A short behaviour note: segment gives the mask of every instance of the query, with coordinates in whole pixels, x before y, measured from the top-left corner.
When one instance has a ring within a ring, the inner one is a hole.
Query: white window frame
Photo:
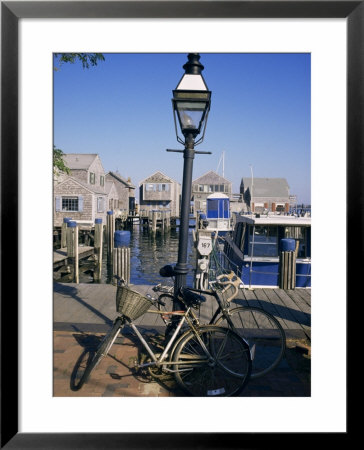
[[[96,199],[96,205],[97,213],[101,213],[105,212],[105,197],[101,196],[98,196]]]

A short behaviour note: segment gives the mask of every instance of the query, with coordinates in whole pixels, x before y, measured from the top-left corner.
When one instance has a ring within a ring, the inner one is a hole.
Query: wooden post
[[[150,233],[152,226],[152,210],[149,210],[148,213],[148,220],[147,222],[148,226],[148,230]]]
[[[130,282],[130,248],[126,247],[114,248],[114,274],[115,274],[124,279],[127,284],[131,283]]]
[[[161,220],[162,232],[164,233],[166,231],[165,226],[166,216],[165,211],[161,211]]]
[[[97,258],[95,271],[94,272],[94,280],[96,281],[100,281],[101,279],[102,264],[103,244],[103,228],[102,219],[95,219],[95,223],[94,246],[94,250]]]
[[[113,212],[114,211],[108,211],[107,214],[107,241],[108,255],[111,257],[113,250],[114,246],[114,242],[115,222],[115,218]]]
[[[72,219],[68,218],[64,218],[63,221],[61,229],[61,248],[65,248],[67,245],[67,223]]]
[[[286,290],[295,289],[296,281],[296,255],[294,251],[283,251],[280,255],[280,288]]]
[[[118,272],[118,250],[119,249],[115,248],[113,254],[112,277],[112,284],[115,285],[117,284],[117,280],[114,277],[114,275],[116,275],[120,276]]]
[[[67,258],[72,261],[73,269],[73,280],[75,283],[79,283],[79,265],[78,242],[78,227],[76,221],[69,221],[67,224]]]
[[[168,217],[167,221],[168,225],[168,230],[170,230],[171,226],[171,211],[168,212]]]
[[[75,228],[74,235],[74,250],[75,254],[74,263],[74,282],[78,284],[79,282],[79,255],[78,238],[78,234],[79,230],[77,225]]]
[[[130,244],[130,232],[126,231],[120,231],[115,233],[115,247],[113,253],[113,275],[117,275],[123,279],[128,285],[130,282],[130,247],[126,245]],[[114,276],[112,281],[114,282]]]
[[[286,280],[286,275],[287,271],[286,266],[286,252],[281,252],[280,255],[280,288],[282,289],[286,289],[287,285]]]
[[[157,211],[153,210],[152,215],[152,232],[154,233],[156,232],[157,224]]]

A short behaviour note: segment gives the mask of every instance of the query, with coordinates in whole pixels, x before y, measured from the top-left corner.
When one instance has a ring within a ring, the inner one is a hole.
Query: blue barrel
[[[285,252],[290,251],[295,251],[295,241],[294,239],[290,239],[286,238],[288,239],[281,239],[281,251]]]
[[[95,224],[102,224],[102,218],[96,218],[95,220]]]
[[[63,222],[66,223],[67,223],[73,219],[66,217],[64,219],[63,217]]]
[[[130,245],[130,231],[119,230],[114,232],[114,247],[117,248],[128,246]]]
[[[67,227],[71,228],[75,228],[77,226],[77,222],[75,221],[71,221],[71,220],[67,222]]]

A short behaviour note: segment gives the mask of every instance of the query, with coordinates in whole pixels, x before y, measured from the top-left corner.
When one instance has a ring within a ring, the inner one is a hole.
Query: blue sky
[[[254,177],[282,177],[287,179],[291,194],[295,194],[299,203],[311,203],[310,175],[311,77],[310,54],[202,54],[200,61],[205,67],[202,73],[208,87],[212,92],[212,101],[204,141],[195,150],[212,151],[213,155],[196,155],[194,162],[193,180],[211,170],[217,170],[222,153],[225,152],[224,165],[224,176],[233,183],[233,192],[239,192],[241,177],[251,177],[251,165]],[[61,65],[60,70],[54,72],[54,144],[66,153],[98,153],[106,171],[118,171],[125,177],[130,177],[134,185],[158,170],[178,181],[182,182],[183,162],[182,154],[165,152],[167,148],[183,149],[176,140],[171,100],[172,94],[184,72],[182,67],[187,60],[187,54],[114,54],[104,53],[105,60],[94,67],[83,69],[81,63]],[[222,176],[222,163],[217,172]]]

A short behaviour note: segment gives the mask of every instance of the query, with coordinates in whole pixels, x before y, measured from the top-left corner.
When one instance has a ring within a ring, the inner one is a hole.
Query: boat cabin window
[[[311,258],[310,248],[311,242],[311,228],[306,226],[266,225],[248,225],[244,223],[239,223],[235,231],[234,242],[241,250],[246,255],[256,257],[278,257],[281,250],[281,240],[284,238],[294,239],[299,242],[297,258]]]
[[[234,237],[234,241],[241,251],[244,252],[245,234],[247,226],[247,224],[243,222],[237,224]]]
[[[278,256],[278,226],[262,226],[258,225],[254,227],[250,226],[249,233],[249,243],[248,256],[260,256],[271,257]]]

